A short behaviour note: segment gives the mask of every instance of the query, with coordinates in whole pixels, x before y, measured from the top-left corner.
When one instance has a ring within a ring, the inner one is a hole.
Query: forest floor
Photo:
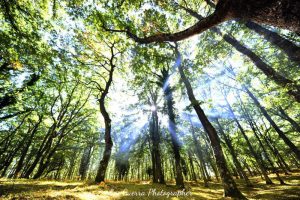
[[[0,199],[17,199],[21,200],[34,199],[59,200],[63,199],[106,200],[121,200],[162,199],[168,199],[172,200],[183,199],[189,200],[214,199],[222,199],[222,184],[213,181],[209,183],[209,188],[203,187],[203,182],[197,183],[187,182],[187,191],[192,192],[183,194],[173,193],[179,190],[172,184],[168,185],[151,184],[148,182],[132,182],[128,183],[124,182],[117,182],[113,181],[96,185],[94,184],[84,182],[56,181],[41,180],[9,179],[0,179]],[[250,181],[254,184],[254,188],[246,188],[242,182],[242,180],[236,180],[239,187],[248,199],[258,199],[275,200],[300,199],[300,171],[283,177],[287,185],[280,185],[273,174],[271,177],[275,184],[273,185],[265,185],[263,180],[259,177],[251,177]]]

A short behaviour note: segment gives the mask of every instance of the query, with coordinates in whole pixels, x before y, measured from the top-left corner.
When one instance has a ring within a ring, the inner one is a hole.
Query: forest
[[[300,199],[300,0],[74,0],[0,0],[0,129],[0,199],[45,199],[49,200],[76,199],[168,199],[172,200],[231,199],[241,200],[252,199]]]

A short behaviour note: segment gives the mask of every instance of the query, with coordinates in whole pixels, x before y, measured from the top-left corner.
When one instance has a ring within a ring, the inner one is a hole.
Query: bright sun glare
[[[151,106],[151,111],[156,111],[156,106],[154,105]]]

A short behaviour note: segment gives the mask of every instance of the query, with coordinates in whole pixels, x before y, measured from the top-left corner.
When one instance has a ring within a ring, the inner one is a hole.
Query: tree
[[[153,182],[156,183],[160,183],[165,184],[164,176],[162,166],[161,155],[161,151],[159,147],[160,139],[159,124],[157,111],[158,105],[158,96],[157,91],[153,91],[149,87],[149,96],[150,96],[148,100],[149,104],[151,107],[151,120],[149,125],[150,135],[152,143],[152,152],[151,150],[152,156],[152,160],[153,178]]]
[[[181,163],[181,158],[180,151],[181,147],[180,142],[177,135],[177,130],[176,126],[174,109],[173,90],[170,85],[169,80],[169,76],[170,76],[169,72],[169,68],[165,67],[161,70],[161,74],[157,74],[158,78],[158,82],[159,86],[163,89],[164,95],[165,100],[167,105],[167,112],[169,120],[168,128],[171,136],[172,147],[173,149],[175,160],[176,181],[176,185],[180,187],[184,187],[183,174],[182,176],[183,171]]]
[[[135,34],[131,32],[127,26],[125,30],[119,30],[111,29],[107,28],[105,23],[102,21],[102,25],[105,30],[116,32],[124,32],[131,38],[137,42],[143,44],[148,44],[154,42],[162,42],[169,41],[174,42],[178,41],[183,40],[194,35],[199,34],[226,21],[234,19],[248,20],[256,22],[262,24],[267,24],[282,28],[288,29],[297,33],[299,33],[300,28],[299,21],[299,10],[296,10],[300,7],[298,0],[271,0],[273,1],[266,0],[258,2],[256,1],[247,1],[245,0],[239,1],[219,0],[213,13],[207,17],[199,21],[190,27],[182,31],[174,33],[168,33],[156,34],[146,37],[140,37]],[[290,5],[285,7],[284,5]],[[275,19],[281,19],[279,20],[273,20]]]
[[[185,85],[188,96],[191,103],[196,112],[198,117],[207,133],[214,151],[214,153],[219,171],[221,176],[224,189],[224,196],[228,196],[236,198],[244,199],[245,198],[242,193],[241,193],[237,187],[235,182],[232,177],[228,169],[224,155],[220,144],[220,140],[218,135],[215,129],[206,116],[204,112],[201,108],[199,103],[195,97],[193,93],[192,87],[184,73],[183,69],[181,65],[181,57],[179,52],[177,48],[176,52],[179,62],[178,68],[182,80]]]
[[[237,155],[234,149],[231,141],[229,137],[230,136],[227,136],[223,130],[223,129],[220,123],[218,118],[215,118],[215,120],[218,126],[219,130],[219,131],[222,135],[228,148],[233,160],[236,167],[238,171],[241,175],[245,181],[247,186],[249,187],[253,187],[253,186],[249,179],[247,175],[244,171],[239,161],[238,160]]]

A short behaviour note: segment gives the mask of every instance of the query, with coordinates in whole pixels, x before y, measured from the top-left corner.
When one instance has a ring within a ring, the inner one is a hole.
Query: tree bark
[[[265,141],[265,142],[273,154],[278,160],[278,162],[281,166],[282,164],[282,168],[285,172],[285,174],[289,174],[289,173],[291,170],[289,166],[287,164],[278,150],[274,144],[273,146],[271,139],[264,135],[259,131],[258,132]],[[258,128],[257,130],[259,130]]]
[[[222,34],[222,33],[219,28],[214,27],[210,30],[218,34],[223,37],[224,41],[225,41],[235,48],[238,51],[250,59],[256,67],[262,71],[266,76],[272,80],[277,84],[283,88],[288,88],[287,93],[292,96],[296,101],[300,103],[300,87],[296,82],[286,78],[277,72],[270,66],[266,63],[257,55],[252,51],[229,34]],[[177,5],[188,13],[199,20],[205,19],[201,15],[194,11],[188,8],[181,6]],[[298,46],[298,50],[299,52],[299,48]]]
[[[109,72],[109,77],[106,83],[105,88],[102,92],[101,90],[101,96],[99,100],[100,110],[101,113],[104,119],[105,125],[105,132],[104,136],[105,140],[105,148],[103,154],[102,160],[100,162],[99,166],[95,180],[98,184],[99,183],[105,180],[105,175],[109,160],[110,160],[111,152],[113,144],[111,136],[111,120],[105,106],[105,99],[107,95],[113,79],[113,74],[115,66],[113,63],[114,55],[113,50],[114,46],[111,47],[112,56],[110,60],[110,66],[111,68]]]
[[[152,151],[153,157],[152,162],[153,160],[153,167],[152,165],[153,171],[153,182],[156,183],[160,183],[165,184],[165,182],[162,168],[161,157],[159,146],[160,141],[159,128],[157,112],[158,111],[154,110],[152,112],[152,120],[150,124],[150,132],[152,143]]]
[[[84,150],[81,158],[79,172],[80,178],[81,180],[85,180],[86,179],[87,171],[88,171],[90,162],[91,154],[93,146],[90,143]]]
[[[34,127],[31,131],[31,133],[23,149],[17,165],[13,175],[14,178],[16,178],[18,177],[21,170],[23,166],[24,161],[30,146],[32,143],[33,138],[38,129],[39,126],[42,121],[43,116],[41,116],[40,118],[39,116],[39,121],[36,123]]]
[[[247,110],[244,106],[242,101],[238,95],[242,109],[243,112],[245,116],[247,121],[251,128],[257,140],[258,141],[263,153],[267,160],[270,165],[273,172],[277,174],[276,175],[281,185],[283,185],[285,184],[283,180],[280,176],[277,169],[276,168],[267,151],[258,134],[258,130],[256,129],[254,125],[253,120]]]
[[[230,44],[238,51],[244,55],[246,55],[255,65],[258,68],[269,78],[275,82],[277,84],[283,88],[286,88],[289,95],[293,96],[296,101],[300,103],[300,86],[295,82],[281,75],[277,72],[270,66],[263,61],[262,59],[249,49],[243,45],[238,41],[234,38],[226,34],[224,36],[223,34],[223,39]]]
[[[213,159],[212,160],[213,155],[211,156],[212,151],[211,147],[212,146],[208,144],[209,142],[209,138],[207,136],[207,132],[206,134],[202,134],[202,138],[203,138],[205,142],[205,146],[204,150],[206,155],[207,155],[207,159],[215,175],[217,181],[219,181],[219,174],[217,169],[216,164]],[[225,158],[226,160],[226,157]]]
[[[111,120],[107,112],[105,107],[104,98],[103,98],[99,100],[100,104],[100,107],[101,113],[104,119],[105,123],[105,150],[104,148],[103,156],[98,169],[95,181],[99,183],[103,181],[104,181],[105,177],[106,170],[107,168],[111,153],[111,151],[113,144],[111,136]]]
[[[174,107],[173,94],[172,89],[168,81],[169,77],[169,70],[165,68],[161,70],[161,75],[160,80],[167,106],[167,109],[169,121],[169,127],[168,127],[171,137],[173,152],[174,152],[175,162],[176,178],[175,176],[176,181],[176,185],[180,187],[184,187],[184,182],[182,173],[183,173],[181,162],[181,160],[180,149],[181,149],[179,140],[177,135],[177,131],[175,119]]]
[[[244,138],[245,139],[249,149],[251,153],[255,159],[257,163],[258,164],[264,178],[266,182],[266,184],[273,184],[271,180],[268,176],[267,171],[262,160],[260,158],[255,151],[249,140],[249,139],[241,125],[237,119],[237,118],[234,113],[233,110],[226,97],[224,97],[228,108],[230,113],[237,125]]]
[[[280,116],[284,119],[286,120],[291,124],[295,131],[299,132],[300,134],[300,125],[286,113],[282,107],[279,107],[278,109],[280,113]]]
[[[201,163],[202,167],[203,168],[205,167],[205,163],[203,154],[201,148],[201,146],[198,141],[196,137],[194,127],[190,118],[189,116],[189,120],[191,125],[191,131],[193,139],[194,145],[196,149],[196,154]],[[205,175],[204,169],[202,169],[201,172],[202,172],[202,176],[204,181],[204,187],[208,187],[208,182],[206,174]]]
[[[226,21],[234,19],[239,19],[249,21],[254,21],[260,24],[266,24],[296,32],[296,33],[300,33],[300,2],[297,0],[260,0],[259,2],[254,0],[219,0],[216,6],[214,13],[209,16],[204,18],[185,30],[172,33],[162,33],[156,34],[146,37],[140,37],[132,32],[128,27],[124,30],[109,29],[104,21],[102,21],[102,26],[105,30],[115,32],[122,32],[126,33],[128,37],[141,44],[148,44],[154,42],[159,42],[172,41],[174,42],[186,39],[194,35],[199,34]]]
[[[180,76],[185,85],[188,96],[191,103],[197,114],[197,115],[208,135],[214,152],[215,157],[219,172],[221,176],[224,189],[224,196],[227,196],[240,199],[246,199],[246,197],[241,193],[232,177],[228,168],[226,162],[220,143],[220,140],[218,135],[215,129],[210,122],[206,116],[199,103],[196,99],[193,92],[191,85],[189,81],[185,75],[183,69],[183,68],[180,63],[178,67],[180,74]],[[181,62],[181,58],[179,52],[177,52],[178,58]]]
[[[239,161],[236,153],[233,147],[230,139],[225,133],[217,117],[215,120],[219,128],[219,131],[223,136],[226,144],[232,157],[232,159],[238,171],[242,176],[245,182],[247,187],[253,187],[253,185],[250,181],[248,177],[244,171]]]
[[[250,91],[246,86],[243,86],[243,88],[245,91],[253,101],[255,105],[259,108],[264,116],[275,130],[278,134],[280,138],[284,141],[295,154],[298,160],[300,160],[300,151],[291,141],[285,134],[277,125],[273,120],[266,110],[259,102],[255,96]]]
[[[192,153],[189,149],[188,151],[188,156],[190,167],[191,180],[195,181],[196,183],[197,181],[197,179],[194,166],[192,157]]]
[[[260,25],[250,21],[249,21],[245,23],[246,27],[247,27],[252,30],[261,35],[269,42],[280,49],[287,55],[290,60],[294,62],[299,66],[300,66],[300,47],[288,40],[281,36],[277,33],[269,30]]]

